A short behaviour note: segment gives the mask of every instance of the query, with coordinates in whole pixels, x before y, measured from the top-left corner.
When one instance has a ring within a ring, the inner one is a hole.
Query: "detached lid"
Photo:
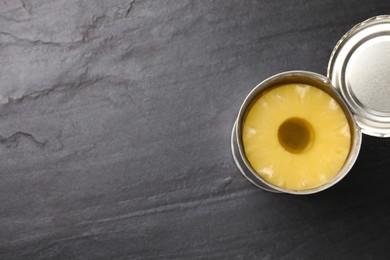
[[[328,77],[344,98],[355,118],[356,122],[361,128],[363,133],[374,136],[386,137],[390,137],[390,15],[384,15],[371,18],[357,25],[342,37],[335,47],[330,58],[327,75]]]

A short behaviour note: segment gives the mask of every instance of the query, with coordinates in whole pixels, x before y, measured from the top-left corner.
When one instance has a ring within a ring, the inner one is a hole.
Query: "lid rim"
[[[390,40],[382,36],[390,36],[390,15],[379,15],[368,19],[355,25],[346,33],[342,36],[333,49],[330,57],[327,69],[327,75],[335,89],[339,92],[353,115],[358,126],[364,134],[379,137],[390,137],[390,114],[388,104],[382,101],[390,95],[385,86],[389,82],[386,78],[388,71],[383,71],[387,73],[376,73],[371,70],[376,64],[380,68],[384,68],[383,63],[388,62],[387,57],[380,61],[373,59],[367,61],[367,57],[374,52],[371,44],[368,49],[366,42],[371,41],[380,46],[378,56],[383,54],[379,52],[384,49],[389,50]],[[371,65],[375,65],[366,69],[362,75],[361,70]],[[386,84],[376,84],[382,81]],[[361,100],[367,101],[369,105]],[[364,65],[365,62],[370,65]],[[379,109],[383,107],[383,110]]]

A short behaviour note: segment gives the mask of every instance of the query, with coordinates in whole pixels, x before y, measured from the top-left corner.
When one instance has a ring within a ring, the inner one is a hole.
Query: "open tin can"
[[[341,38],[331,54],[326,77],[316,73],[305,71],[288,71],[270,77],[259,84],[248,94],[241,107],[232,131],[231,142],[232,153],[237,166],[243,175],[252,183],[258,187],[268,191],[295,194],[310,194],[324,190],[332,186],[342,179],[351,169],[359,154],[362,137],[362,132],[371,136],[390,137],[390,16],[384,15],[371,18],[355,26]],[[291,84],[306,84],[319,88],[336,100],[343,111],[348,122],[351,136],[349,153],[343,167],[331,180],[320,186],[313,188],[301,190],[290,190],[269,183],[255,171],[249,162],[245,152],[242,137],[243,121],[252,102],[264,92],[278,85]]]

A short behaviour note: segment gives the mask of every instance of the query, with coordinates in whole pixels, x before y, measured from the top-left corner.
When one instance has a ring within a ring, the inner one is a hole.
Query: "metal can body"
[[[273,76],[265,80],[256,86],[248,95],[244,101],[240,109],[232,131],[231,142],[232,153],[237,166],[242,174],[252,183],[258,187],[268,191],[295,194],[309,194],[318,192],[326,189],[332,186],[342,179],[349,172],[357,158],[360,149],[362,137],[361,130],[357,125],[352,114],[343,99],[332,85],[327,77],[321,75],[316,73],[305,71],[288,71]],[[279,85],[291,83],[306,84],[321,89],[335,99],[343,110],[349,124],[351,133],[351,145],[348,157],[343,167],[333,179],[325,184],[315,188],[304,190],[289,190],[279,187],[267,182],[252,168],[245,155],[242,139],[242,127],[245,116],[249,106],[256,97],[265,91]]]

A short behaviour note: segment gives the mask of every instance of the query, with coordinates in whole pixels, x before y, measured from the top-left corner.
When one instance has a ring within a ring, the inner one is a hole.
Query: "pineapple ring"
[[[341,107],[329,94],[313,86],[302,84],[286,84],[267,90],[251,103],[244,119],[242,137],[245,154],[250,164],[257,174],[271,184],[289,190],[303,190],[315,188],[327,183],[335,177],[346,162],[351,146],[351,133],[348,121]]]

